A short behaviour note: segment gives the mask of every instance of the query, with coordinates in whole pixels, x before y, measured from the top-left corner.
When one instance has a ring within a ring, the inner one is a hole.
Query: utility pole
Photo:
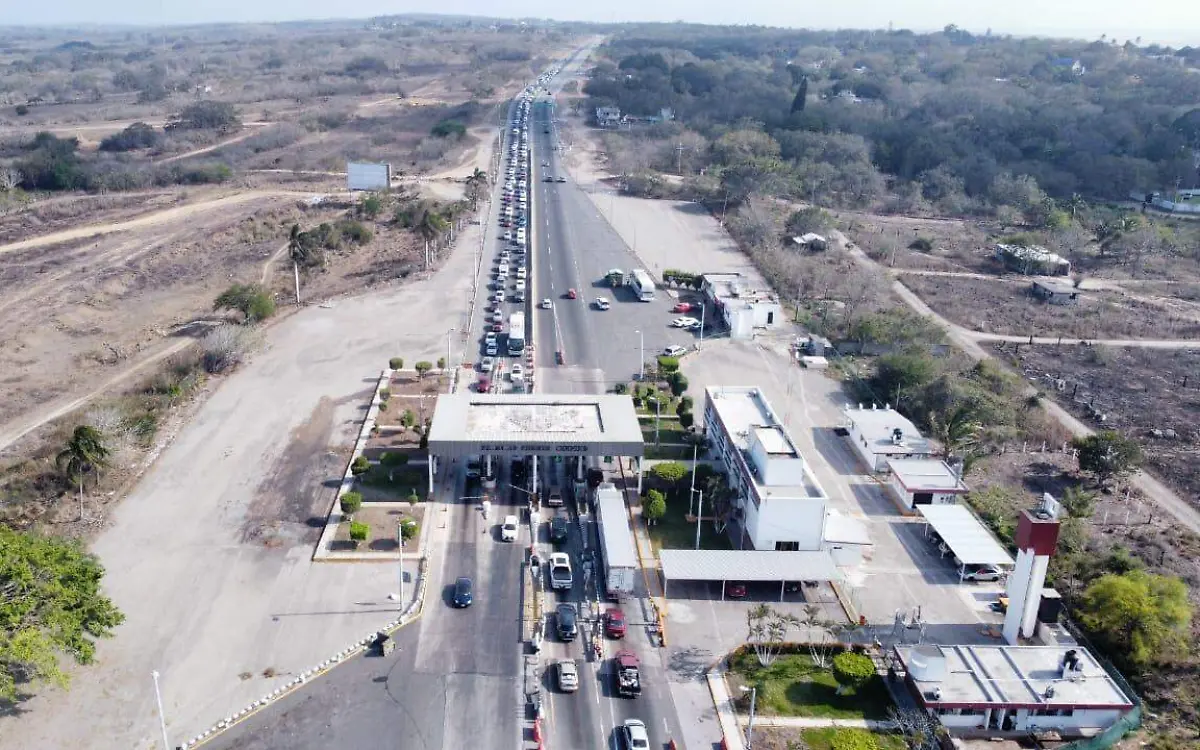
[[[742,692],[751,692],[751,698],[749,714],[747,726],[746,741],[745,746],[746,750],[751,750],[752,746],[752,735],[756,704],[756,699],[757,691],[756,687],[748,687],[742,686]]]
[[[697,505],[696,526],[695,549],[699,551],[700,545],[702,512],[703,500],[703,490],[699,490],[699,500]]]
[[[403,556],[404,550],[403,523],[398,521],[397,528],[397,538],[399,553],[399,585],[397,598],[399,611],[403,612],[405,608],[404,593],[404,573]]]
[[[156,670],[151,672],[153,680],[160,722],[160,727],[164,746],[164,750],[170,750],[170,744],[165,721],[165,717],[159,684],[160,673]]]

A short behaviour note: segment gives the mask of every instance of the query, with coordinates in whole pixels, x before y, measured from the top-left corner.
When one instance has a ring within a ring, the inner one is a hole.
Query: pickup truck
[[[640,673],[640,663],[635,653],[628,650],[621,650],[614,656],[614,668],[613,672],[616,690],[621,697],[636,697],[641,694]]]
[[[565,553],[554,553],[550,555],[549,566],[549,572],[551,584],[551,588],[555,590],[570,589],[573,585],[573,575],[569,555]]]

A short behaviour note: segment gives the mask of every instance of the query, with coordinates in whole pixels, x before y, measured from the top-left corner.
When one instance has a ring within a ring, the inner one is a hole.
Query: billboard
[[[384,163],[362,163],[348,162],[347,167],[347,183],[349,191],[387,190],[390,186],[390,164]]]

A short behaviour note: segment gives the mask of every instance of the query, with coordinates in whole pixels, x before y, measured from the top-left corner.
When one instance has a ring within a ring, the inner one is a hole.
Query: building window
[[[776,542],[775,549],[777,551],[799,551],[799,541],[790,541],[788,542]]]

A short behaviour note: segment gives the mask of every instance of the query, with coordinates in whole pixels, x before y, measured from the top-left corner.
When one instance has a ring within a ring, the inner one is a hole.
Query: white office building
[[[887,470],[889,460],[928,459],[936,456],[936,445],[923,436],[912,422],[888,405],[881,409],[872,405],[868,409],[860,404],[855,408],[845,406],[843,427],[851,444],[864,463],[873,472],[883,472]]]
[[[738,339],[752,338],[754,330],[771,328],[784,323],[783,310],[777,296],[772,292],[753,288],[748,278],[738,273],[704,273],[701,291],[709,307],[728,330],[731,338]]]
[[[706,389],[705,425],[710,443],[724,465],[734,494],[735,516],[755,550],[810,551],[822,549],[825,536],[827,495],[761,391],[755,387],[710,387]]]

